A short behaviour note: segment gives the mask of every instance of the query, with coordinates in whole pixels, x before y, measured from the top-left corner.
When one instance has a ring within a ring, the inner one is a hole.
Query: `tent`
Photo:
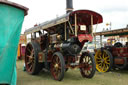
[[[22,25],[22,24],[24,20],[24,16],[27,15],[28,8],[25,7],[20,5],[6,0],[7,1],[3,0],[0,0],[0,84],[3,84],[16,85],[16,78],[17,80],[16,73],[16,63],[17,49],[20,36]]]

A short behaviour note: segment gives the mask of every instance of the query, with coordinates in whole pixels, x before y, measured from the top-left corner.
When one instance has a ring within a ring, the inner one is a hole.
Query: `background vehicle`
[[[95,49],[101,48],[100,44],[98,43],[96,43],[96,46],[94,42],[87,42],[89,43],[85,43],[83,48],[82,51],[83,52],[87,52],[85,51],[91,52],[94,56],[95,54]]]
[[[80,52],[84,44],[85,43],[90,41],[91,42],[93,38],[92,35],[92,31],[93,27],[91,27],[95,24],[102,23],[102,16],[99,14],[93,11],[87,10],[82,10],[72,11],[72,0],[67,0],[67,14],[63,15],[63,16],[53,20],[49,21],[46,22],[36,26],[25,31],[25,34],[31,34],[31,42],[27,44],[26,48],[25,59],[25,63],[27,72],[31,74],[37,74],[43,68],[44,68],[50,71],[54,79],[59,81],[63,79],[65,71],[67,71],[69,67],[70,68],[79,68],[82,76],[87,78],[91,78],[94,76],[95,72],[95,62],[94,58],[92,54],[86,51],[80,55]],[[82,56],[80,58],[80,60],[78,56]],[[36,36],[39,35],[38,37]]]
[[[95,46],[94,48],[94,46],[91,46],[87,47],[87,50],[92,53],[94,53]]]
[[[116,68],[123,69],[127,68],[128,62],[128,45],[127,38],[124,37],[126,37],[127,37],[128,29],[128,28],[124,28],[124,29],[113,30],[109,31],[96,33],[94,34],[95,36],[99,35],[101,36],[103,35],[107,37],[113,36],[113,37],[114,38],[114,36],[123,37],[125,38],[126,44],[125,45],[121,44],[123,43],[117,42],[113,45],[112,46],[112,42],[115,42],[115,39],[110,39],[108,40],[110,40],[109,44],[104,46],[105,47],[101,47],[101,48],[96,50],[95,57],[96,65],[96,69],[100,72],[106,72],[112,69],[112,68]],[[101,41],[102,43],[102,40]]]

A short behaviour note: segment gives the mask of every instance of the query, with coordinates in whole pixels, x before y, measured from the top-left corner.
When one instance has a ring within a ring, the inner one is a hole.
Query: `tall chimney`
[[[73,8],[73,1],[71,0],[66,0],[66,11],[67,13],[72,12]]]

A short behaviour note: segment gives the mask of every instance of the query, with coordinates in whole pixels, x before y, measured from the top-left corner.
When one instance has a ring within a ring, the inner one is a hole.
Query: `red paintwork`
[[[115,64],[124,64],[124,59],[122,58],[115,58],[114,60]]]
[[[90,34],[80,34],[79,33],[78,38],[81,43],[84,42],[88,41],[92,42],[93,38]]]
[[[128,47],[112,47],[112,55],[118,57],[128,57]]]

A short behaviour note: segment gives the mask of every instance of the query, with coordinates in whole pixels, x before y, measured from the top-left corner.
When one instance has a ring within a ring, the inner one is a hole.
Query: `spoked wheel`
[[[50,68],[51,73],[54,79],[60,81],[63,79],[65,70],[65,66],[64,59],[61,53],[59,52],[55,52],[57,53],[54,53],[51,63]]]
[[[80,71],[82,76],[88,78],[92,78],[94,76],[95,72],[95,67],[96,67],[94,58],[92,54],[90,53],[86,53],[88,52],[84,53],[83,53],[80,59],[80,65],[82,65],[82,67],[80,67]]]
[[[42,64],[38,62],[38,53],[40,50],[40,48],[36,45],[39,45],[35,42],[31,42],[33,43],[28,43],[26,47],[25,54],[25,61],[26,71],[31,74],[33,75],[39,73],[40,69],[41,71],[42,65]]]
[[[100,72],[109,72],[107,71],[111,70],[113,63],[113,58],[110,52],[106,50],[101,50],[103,51],[99,50],[98,50],[95,55],[96,67],[96,69]]]

